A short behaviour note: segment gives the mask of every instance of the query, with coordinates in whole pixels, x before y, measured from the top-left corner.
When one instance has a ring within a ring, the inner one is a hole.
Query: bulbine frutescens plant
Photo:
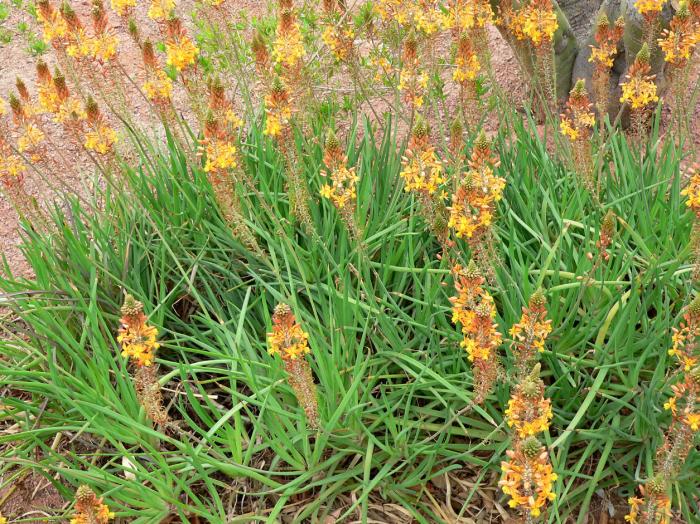
[[[407,147],[395,172],[442,251],[446,266],[428,271],[452,272],[455,284],[452,312],[473,377],[473,402],[486,406],[498,380],[512,383],[512,395],[504,416],[513,443],[502,466],[501,486],[512,506],[531,522],[545,515],[557,480],[541,437],[549,428],[553,411],[536,358],[550,330],[542,294],[534,293],[520,321],[511,329],[513,365],[499,355],[504,339],[497,320],[505,299],[495,283],[501,262],[498,219],[506,184],[525,173],[504,173],[494,143],[478,128],[494,78],[490,74],[486,27],[492,23],[506,24],[550,111],[556,114],[552,49],[557,23],[554,3],[542,0],[501,5],[496,17],[488,2],[473,0],[434,2],[407,0],[378,1],[358,15],[341,2],[324,2],[320,39],[312,17],[291,0],[278,1],[275,20],[257,26],[245,51],[239,78],[210,65],[214,57],[178,16],[173,1],[154,1],[147,10],[156,32],[137,27],[134,0],[114,0],[113,10],[131,25],[130,35],[144,66],[133,78],[119,59],[120,42],[108,28],[106,9],[96,1],[91,28],[70,8],[41,0],[37,5],[44,35],[58,57],[56,71],[39,62],[35,97],[21,81],[8,100],[5,119],[0,120],[0,180],[22,214],[28,219],[37,207],[22,186],[31,171],[70,166],[53,148],[57,128],[118,187],[122,166],[137,157],[125,131],[139,133],[131,96],[141,97],[187,155],[188,170],[206,173],[219,213],[249,260],[268,256],[263,224],[253,230],[247,221],[251,205],[266,205],[258,193],[269,180],[261,173],[279,160],[283,203],[306,232],[324,228],[330,243],[341,242],[312,203],[320,196],[332,203],[355,244],[365,241],[364,217],[358,216],[358,172],[376,184],[370,160],[366,170],[351,165],[335,131],[314,138],[331,127],[344,135],[345,125],[317,124],[316,104],[337,91],[357,105],[381,100],[409,134]],[[597,66],[591,90],[578,81],[558,124],[573,149],[572,169],[589,191],[597,193],[600,180],[595,179],[593,138],[597,127],[587,90],[592,92],[601,122],[609,104],[610,72],[624,24],[600,19],[593,56]],[[275,309],[267,341],[269,353],[282,358],[287,379],[310,428],[321,426],[315,381],[309,361],[307,321],[282,304]],[[135,299],[126,297],[118,338],[133,367],[137,395],[149,418],[161,426],[168,423],[154,362],[158,334]],[[645,56],[649,47],[642,49],[623,86],[623,99],[632,109],[639,135],[659,94]],[[695,2],[683,6],[659,46],[678,79],[692,61]],[[438,91],[445,79],[458,87],[459,115],[446,138],[444,101]],[[314,86],[318,64],[331,62],[350,74],[350,80]],[[609,252],[615,225],[615,215],[605,214],[597,246],[601,260],[617,258]],[[309,166],[308,142],[323,145],[323,165]],[[224,2],[211,2],[212,19],[218,23],[228,18]],[[283,277],[276,266],[268,273],[254,271],[256,283]],[[216,269],[223,280],[236,262],[234,256]],[[453,47],[440,58],[440,37],[448,37]],[[363,251],[363,263],[377,264],[374,254]],[[418,238],[421,231],[400,229],[406,238]],[[271,147],[255,148],[260,132]],[[355,302],[372,302],[372,294],[364,291]],[[420,300],[421,286],[415,285],[410,299]],[[261,104],[241,99],[249,90]],[[113,82],[106,89],[97,71]],[[310,279],[308,288],[317,291],[323,287]],[[412,227],[397,219],[391,227]],[[238,87],[252,77],[250,90]],[[367,237],[385,235],[367,228]],[[254,157],[256,170],[245,166]],[[514,210],[507,218],[521,219]],[[536,241],[548,243],[547,233]],[[303,259],[308,252],[293,253]]]

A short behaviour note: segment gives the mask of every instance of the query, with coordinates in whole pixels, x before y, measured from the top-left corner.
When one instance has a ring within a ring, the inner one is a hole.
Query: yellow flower
[[[148,367],[153,364],[155,357],[155,351],[161,346],[157,341],[158,329],[149,325],[143,310],[143,305],[128,294],[122,309],[122,325],[119,330],[117,340],[122,349],[122,356],[129,357],[135,365]]]
[[[344,164],[334,169],[329,176],[333,185],[324,184],[321,189],[320,195],[331,200],[337,209],[342,210],[355,201],[356,197],[356,184],[359,179],[355,173],[355,167],[347,168]],[[327,176],[323,172],[322,175]]]
[[[18,148],[21,153],[32,149],[40,144],[44,140],[45,136],[43,132],[35,125],[30,123],[25,127],[24,132],[18,139]]]
[[[622,84],[622,95],[619,102],[625,103],[629,103],[633,109],[641,109],[652,103],[659,101],[657,94],[655,82],[651,81],[652,77],[644,76],[633,76],[627,75],[628,81]]]
[[[76,501],[75,505],[76,513],[69,524],[106,524],[115,517],[114,512],[110,511],[107,505],[104,504],[102,499],[97,497],[95,493],[87,486],[80,486],[76,493]]]
[[[2,516],[1,512],[0,514],[0,524],[7,524],[7,522],[8,522],[6,518]]]
[[[685,423],[694,431],[698,431],[700,428],[700,413],[689,413],[685,418]]]
[[[92,40],[85,32],[85,31],[82,27],[70,33],[70,44],[67,46],[66,51],[67,55],[73,58],[80,59],[91,55],[92,47],[93,47]]]
[[[118,41],[117,36],[106,33],[94,38],[90,39],[89,44],[90,49],[89,54],[93,58],[102,62],[107,62],[116,56]]]
[[[86,114],[80,101],[73,98],[68,98],[62,102],[55,113],[54,120],[57,123],[64,123],[86,119]]]
[[[539,517],[547,502],[555,501],[556,495],[553,491],[553,486],[558,477],[553,471],[545,448],[533,437],[519,443],[515,451],[507,450],[508,461],[502,462],[501,467],[503,478],[499,481],[499,485],[504,493],[510,497],[509,506],[513,508],[517,508],[535,518]]]
[[[166,63],[173,66],[179,72],[183,70],[194,63],[199,53],[199,49],[188,36],[183,35],[178,40],[166,42],[166,49],[167,59]]]
[[[295,317],[288,306],[284,305],[278,305],[273,316],[273,324],[272,331],[267,335],[268,349],[268,353],[271,355],[279,354],[283,360],[295,360],[309,353],[310,349],[308,345],[308,335],[296,321]]]
[[[5,101],[1,96],[0,99],[0,116],[4,116],[7,112],[7,105]]]
[[[521,23],[521,31],[536,47],[545,42],[551,42],[555,33],[558,28],[557,16],[552,4],[551,0],[532,0],[531,4],[524,8]]]
[[[12,183],[21,178],[27,170],[27,168],[22,158],[16,155],[10,155],[6,156],[0,156],[0,180],[4,183]]]
[[[461,56],[457,56],[455,60],[456,68],[453,74],[453,81],[460,83],[467,81],[471,81],[475,80],[481,68],[478,58],[474,52],[465,57]]]
[[[287,33],[283,34],[278,34],[273,44],[272,58],[275,62],[293,68],[306,54],[302,39],[301,33],[298,24],[294,23],[291,30]]]
[[[401,175],[405,182],[404,190],[408,192],[412,191],[419,192],[424,192],[431,194],[435,193],[440,185],[446,181],[443,170],[442,163],[437,157],[434,147],[428,147],[421,151],[415,153],[407,149],[406,156],[403,158]]]
[[[666,0],[635,0],[634,6],[640,14],[644,15],[651,14],[660,13],[662,10]]]
[[[664,409],[669,410],[676,416],[677,410],[676,402],[677,400],[675,397],[671,397],[665,404],[664,402]]]
[[[172,95],[173,83],[170,77],[162,70],[156,71],[154,76],[145,82],[142,87],[147,98],[153,102],[169,102]]]
[[[278,136],[289,123],[292,111],[287,92],[282,84],[274,85],[271,93],[265,97],[266,127],[265,125],[264,135],[274,137]]]
[[[275,137],[279,135],[282,129],[282,126],[280,120],[276,115],[268,114],[266,121],[266,125],[263,134],[267,136]]]
[[[152,0],[148,12],[148,16],[152,19],[156,21],[164,21],[172,11],[175,7],[175,0]]]
[[[227,140],[214,139],[208,140],[205,146],[206,156],[206,161],[204,169],[205,173],[217,173],[235,168],[237,165],[237,149],[234,144]]]
[[[110,152],[117,141],[117,134],[115,130],[106,124],[100,124],[97,128],[86,133],[85,138],[84,147],[99,154],[104,155]]]
[[[508,426],[514,428],[520,438],[537,435],[548,430],[553,416],[551,405],[551,401],[543,397],[544,387],[540,380],[536,382],[530,379],[517,386],[515,391],[509,400],[508,407],[505,411]]]
[[[40,2],[37,7],[37,21],[42,24],[44,41],[50,43],[65,38],[68,34],[68,26],[65,20],[58,11],[53,8],[48,2]]]
[[[111,5],[113,10],[120,16],[125,16],[132,8],[136,7],[136,0],[111,0]]]
[[[322,40],[329,48],[333,54],[336,60],[341,61],[345,59],[350,53],[352,49],[355,36],[354,30],[351,28],[343,29],[332,24],[327,26],[322,35]]]

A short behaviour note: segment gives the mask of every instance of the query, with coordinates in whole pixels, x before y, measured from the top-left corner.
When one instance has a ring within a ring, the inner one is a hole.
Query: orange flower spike
[[[499,484],[503,492],[510,497],[509,506],[518,510],[528,517],[526,521],[530,522],[532,518],[540,517],[547,504],[555,499],[556,495],[553,490],[553,486],[558,477],[553,471],[547,452],[536,437],[530,437],[517,444],[515,449],[506,451],[508,460],[501,463],[501,468],[503,476]]]
[[[542,291],[538,290],[531,296],[527,308],[523,308],[520,321],[512,326],[509,333],[513,340],[513,350],[519,369],[526,370],[537,359],[537,353],[544,351],[545,340],[551,332],[551,320],[546,320],[546,299]]]
[[[442,163],[438,158],[434,147],[430,145],[430,134],[427,122],[420,115],[416,120],[405,155],[402,159],[402,170],[399,175],[405,182],[404,191],[409,192],[414,192],[432,196],[446,180]]]
[[[693,20],[687,2],[681,2],[679,7],[670,23],[670,27],[663,32],[662,37],[658,41],[660,49],[663,51],[665,61],[675,67],[680,68],[684,67],[693,54],[695,47],[700,40],[700,28],[697,20]]]
[[[622,95],[619,102],[625,103],[629,103],[632,109],[642,109],[659,100],[656,87],[654,80],[655,76],[648,74],[651,72],[650,59],[650,52],[646,42],[640,50],[626,77],[626,82],[621,84],[622,90]]]
[[[505,186],[505,180],[495,174],[495,168],[500,164],[492,150],[490,142],[482,130],[475,140],[471,157],[468,163],[469,169],[461,175],[458,188],[453,195],[448,222],[448,226],[454,230],[457,237],[467,239],[472,246],[479,245],[490,230],[496,210],[496,204],[502,197],[503,190]]]
[[[265,98],[266,125],[263,134],[275,138],[290,131],[290,121],[292,114],[292,105],[288,90],[281,78],[275,76],[271,87],[270,92]]]
[[[508,426],[514,429],[518,438],[524,438],[548,431],[553,415],[550,400],[544,397],[545,386],[539,377],[540,365],[536,364],[529,376],[516,386],[505,412]]]
[[[418,47],[418,42],[414,33],[412,31],[406,38],[403,44],[403,53],[402,68],[399,75],[399,83],[397,88],[402,94],[402,100],[414,110],[421,108],[424,103],[424,98],[428,84],[428,78],[427,74],[421,71],[419,66]]]
[[[453,268],[457,296],[451,298],[453,315],[452,320],[454,324],[460,323],[463,339],[459,346],[464,348],[472,365],[472,371],[474,376],[475,402],[482,403],[492,390],[498,376],[499,366],[496,352],[501,343],[502,338],[494,321],[496,314],[496,309],[493,298],[483,287],[485,279],[472,259],[466,269],[458,265]]]
[[[285,304],[278,304],[274,310],[272,331],[267,335],[268,351],[269,355],[279,355],[283,361],[287,375],[288,381],[293,390],[298,401],[305,413],[307,422],[311,428],[315,429],[319,427],[318,403],[316,388],[310,366],[305,356],[311,352],[308,343],[308,335],[298,323],[289,306]]]
[[[700,295],[688,306],[679,329],[674,329],[672,349],[668,353],[678,360],[682,380],[671,387],[673,394],[664,404],[664,408],[671,412],[672,419],[671,424],[664,437],[664,443],[656,452],[655,475],[639,488],[640,496],[629,498],[630,509],[625,521],[635,524],[651,522],[669,524],[671,516],[671,500],[668,494],[671,482],[674,482],[694,445],[696,435],[700,430],[700,369],[697,339],[700,334]]]
[[[161,347],[157,341],[158,329],[149,325],[146,316],[143,311],[143,304],[135,300],[133,296],[127,295],[121,309],[122,317],[117,339],[122,349],[122,355],[130,359],[137,367],[148,367],[153,365],[155,358],[155,352]]]
[[[288,3],[280,2],[280,18],[275,40],[272,47],[272,57],[275,63],[283,66],[289,69],[294,69],[300,65],[301,61],[306,55],[306,51],[303,44],[303,40],[299,24],[291,2]]]
[[[624,30],[624,19],[620,18],[612,25],[604,11],[599,17],[596,24],[596,30],[594,36],[597,45],[591,47],[591,55],[588,61],[609,70],[613,65],[614,59],[617,54],[617,45],[622,37]]]
[[[106,155],[112,152],[114,147],[118,140],[116,131],[107,123],[99,109],[97,104],[92,97],[88,97],[85,108],[86,116],[86,122],[89,128],[85,136],[84,146],[86,150],[91,151],[101,155]]]
[[[37,21],[43,26],[43,38],[46,43],[50,43],[56,48],[61,48],[65,46],[68,33],[68,25],[59,11],[55,9],[51,3],[47,0],[38,0],[37,5]]]
[[[593,127],[595,123],[595,117],[591,109],[592,105],[588,97],[585,87],[585,80],[579,79],[570,92],[565,112],[561,115],[560,128],[562,134],[566,135],[571,142],[588,140],[591,136]]]
[[[78,487],[75,498],[75,508],[76,512],[73,518],[71,519],[70,524],[106,524],[115,518],[114,512],[110,511],[107,505],[104,504],[102,498],[98,498],[92,489],[85,485]]]
[[[330,130],[325,141],[324,162],[329,171],[321,171],[321,175],[329,179],[330,184],[325,184],[321,187],[320,195],[325,198],[330,199],[336,208],[341,211],[346,210],[350,211],[354,210],[356,197],[356,185],[359,179],[356,174],[354,167],[348,168],[346,165],[347,159],[343,153],[336,135],[333,130]]]
[[[167,20],[167,37],[165,42],[166,50],[166,64],[173,66],[179,73],[194,65],[199,54],[199,49],[189,37],[186,32],[179,18],[174,17]]]
[[[537,47],[552,41],[555,33],[558,28],[557,16],[553,5],[552,0],[532,0],[527,6],[522,9],[523,15],[521,22],[521,32]]]
[[[671,500],[667,494],[667,485],[665,480],[659,475],[648,480],[645,486],[639,486],[641,497],[631,497],[628,501],[630,508],[629,514],[625,516],[625,521],[631,524],[645,524],[649,523],[660,524],[670,524],[671,515]]]

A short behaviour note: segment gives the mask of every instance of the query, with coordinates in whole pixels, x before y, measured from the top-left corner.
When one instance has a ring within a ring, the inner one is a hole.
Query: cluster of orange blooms
[[[135,299],[132,295],[127,295],[121,310],[121,325],[118,331],[117,340],[121,347],[123,357],[127,357],[135,368],[134,381],[137,397],[140,403],[149,419],[158,424],[164,424],[168,422],[168,416],[163,404],[161,389],[157,374],[157,366],[154,365],[156,352],[161,347],[157,340],[159,329],[149,324],[143,309],[143,304]]]
[[[521,320],[511,328],[510,334],[513,338],[513,353],[516,361],[517,383],[512,393],[505,413],[507,425],[513,429],[513,446],[507,453],[508,460],[503,462],[501,466],[503,477],[499,483],[504,493],[510,497],[509,506],[516,508],[529,519],[539,517],[548,502],[554,500],[553,484],[557,477],[552,468],[547,451],[537,438],[539,434],[548,431],[552,416],[551,401],[544,397],[545,386],[540,377],[540,364],[536,362],[539,352],[543,351],[545,340],[551,331],[550,321],[546,320],[546,301],[542,291],[537,291],[531,296],[527,308],[523,308]]]
[[[613,25],[603,11],[596,22],[596,30],[594,34],[594,39],[597,45],[591,45],[591,53],[589,61],[608,70],[613,67],[614,60],[618,52],[618,44],[623,36],[624,28],[624,19],[620,16]]]
[[[278,304],[274,310],[272,331],[267,335],[268,349],[269,355],[279,355],[284,363],[288,381],[293,390],[298,401],[304,410],[308,425],[314,429],[319,427],[318,403],[316,389],[310,366],[304,355],[311,353],[308,344],[308,335],[298,323],[289,306],[285,304]]]
[[[658,15],[662,10],[666,0],[637,0],[634,2],[634,6],[640,14],[646,17],[654,17]]]
[[[252,44],[257,68],[264,82],[270,77],[269,90],[264,99],[266,118],[265,135],[277,138],[288,136],[293,109],[290,91],[299,81],[304,58],[306,54],[299,25],[292,0],[279,0],[279,22],[270,55],[264,38],[258,33]]]
[[[226,96],[223,85],[219,79],[213,79],[208,86],[209,93],[208,114],[204,129],[201,147],[205,155],[206,161],[204,167],[204,171],[209,174],[213,186],[220,185],[228,180],[230,173],[238,164],[238,150],[236,146],[237,138],[236,134],[243,122],[235,114],[232,103]]]
[[[650,52],[647,44],[645,42],[638,53],[634,62],[630,67],[626,76],[626,81],[621,84],[622,90],[621,102],[629,104],[633,110],[642,110],[654,102],[658,101],[657,89],[654,80],[655,75],[650,75],[651,70],[650,61]]]
[[[686,206],[695,214],[698,219],[700,219],[700,170],[696,169],[691,175],[688,183],[685,188],[681,191],[681,195],[686,197]]]
[[[68,3],[63,3],[59,12],[50,4],[49,0],[40,0],[37,4],[37,20],[43,27],[44,42],[52,44],[54,48],[63,52],[68,56],[77,60],[85,59],[102,63],[108,62],[116,57],[118,41],[117,37],[107,29],[107,19],[102,0],[93,0],[92,16],[93,24],[92,36],[88,33],[76,13]]]
[[[514,343],[512,349],[516,356],[516,361],[520,367],[529,366],[537,359],[538,354],[544,351],[545,340],[552,331],[551,320],[546,320],[545,298],[541,292],[535,292],[531,298],[527,308],[523,308],[522,316],[519,322],[514,324],[508,332]]]
[[[544,398],[544,385],[538,377],[528,377],[517,385],[510,399],[505,413],[508,426],[515,431],[520,439],[539,434],[548,430],[552,417],[551,400]]]
[[[322,185],[320,195],[325,198],[330,199],[334,206],[343,213],[347,212],[351,214],[354,210],[356,197],[356,185],[359,179],[356,173],[355,167],[347,167],[347,157],[343,154],[339,140],[333,130],[330,130],[326,138],[324,152],[324,163],[328,171],[322,171],[321,175],[328,178],[331,183]]]
[[[591,45],[591,53],[588,61],[594,64],[594,69],[592,77],[592,88],[595,98],[598,112],[602,120],[608,110],[611,84],[610,78],[611,70],[618,52],[618,45],[624,33],[624,17],[619,17],[613,25],[603,11],[596,21],[596,29],[594,33],[594,39],[597,45]]]
[[[22,158],[15,153],[10,142],[7,139],[9,132],[6,128],[4,120],[0,118],[0,181],[5,187],[10,188],[19,184],[26,170],[26,166]],[[0,117],[5,115],[8,109],[4,100],[0,97]]]
[[[98,498],[92,489],[85,485],[81,485],[76,492],[75,501],[75,510],[76,512],[70,522],[70,524],[106,524],[116,516],[103,501],[102,498]]]
[[[592,110],[592,104],[589,99],[584,80],[578,80],[570,92],[565,111],[561,116],[560,123],[560,129],[562,134],[567,137],[572,149],[573,170],[581,177],[584,184],[591,192],[595,192],[595,183],[593,179],[594,160],[591,139],[595,122],[595,116]]]
[[[658,41],[660,49],[664,52],[664,60],[675,68],[683,68],[691,57],[696,46],[700,40],[700,20],[690,10],[687,2],[682,2],[679,7],[670,23],[669,28],[663,31],[662,36]]]
[[[510,1],[501,8],[501,19],[511,33],[519,40],[527,40],[537,48],[547,46],[553,41],[554,35],[559,26],[553,4],[551,0],[532,0],[524,3],[515,9]]]
[[[31,96],[23,81],[18,79],[16,83],[17,92],[10,95],[8,105],[0,98],[0,119],[10,108],[14,127],[14,133],[3,124],[2,138],[0,138],[0,180],[6,186],[21,190],[23,176],[27,169],[26,162],[51,167],[46,150],[50,127],[52,123],[60,124],[67,136],[86,151],[106,158],[110,157],[118,140],[117,132],[107,121],[92,97],[87,96],[84,103],[70,93],[65,76],[57,69],[52,75],[46,63],[39,61],[37,65],[37,97]],[[12,142],[13,134],[16,139],[16,147]]]
[[[473,82],[477,77],[481,68],[478,57],[474,50],[471,38],[463,33],[458,40],[457,51],[455,59],[456,68],[453,74],[453,80],[458,83],[463,85],[469,82]]]
[[[377,0],[374,4],[374,10],[384,22],[396,22],[400,25],[414,28],[429,37],[434,35],[440,30],[443,25],[444,14],[441,8],[441,2],[434,0]]]
[[[583,80],[578,80],[570,92],[565,111],[561,116],[560,125],[561,132],[572,142],[589,140],[595,123],[595,116],[591,110],[592,105],[588,97]]]
[[[446,180],[443,166],[435,151],[435,147],[430,144],[430,136],[427,122],[420,116],[414,126],[409,144],[402,161],[402,169],[399,176],[405,181],[404,191],[433,195]]]
[[[348,14],[343,0],[336,5],[336,0],[324,0],[324,9],[327,19],[324,31],[323,30],[322,39],[324,43],[329,49],[336,60],[341,61],[345,60],[353,53],[354,49],[355,32],[348,19]]]
[[[486,234],[490,229],[495,212],[496,203],[501,200],[505,182],[503,178],[496,175],[495,170],[499,164],[498,158],[493,153],[490,142],[483,131],[475,139],[471,157],[468,163],[468,170],[461,175],[458,187],[452,198],[448,226],[454,230],[457,237],[466,239],[473,245],[484,240]]]
[[[625,517],[625,521],[631,524],[644,524],[648,523],[659,524],[670,524],[672,515],[671,510],[671,499],[667,493],[667,487],[663,478],[659,477],[650,478],[646,485],[639,487],[641,497],[631,497],[627,500],[630,506],[630,511]]]
[[[413,36],[409,36],[405,41],[403,45],[403,60],[399,78],[398,90],[402,93],[402,99],[408,106],[414,110],[419,109],[423,106],[425,93],[428,83],[428,77],[427,73],[423,72],[419,66],[418,47],[418,42]]]
[[[133,364],[139,367],[145,367],[152,366],[155,358],[155,353],[160,346],[157,341],[158,329],[148,324],[147,318],[143,311],[143,304],[135,300],[133,296],[127,295],[121,310],[122,317],[117,339],[122,349],[122,355],[129,358]]]
[[[287,135],[290,130],[289,126],[292,113],[292,107],[290,95],[283,81],[277,76],[273,82],[270,92],[265,98],[266,125],[263,132],[266,136],[277,137],[283,133]]]
[[[167,20],[166,25],[167,37],[165,42],[166,52],[166,64],[175,68],[179,74],[189,67],[194,65],[200,50],[189,37],[184,28],[180,19],[176,17],[172,17]]]
[[[452,323],[461,324],[463,339],[460,345],[467,351],[468,358],[472,365],[476,402],[481,403],[492,390],[498,376],[499,368],[497,357],[497,351],[502,341],[502,337],[494,321],[496,310],[493,298],[484,287],[485,279],[472,259],[466,268],[457,265],[453,269],[457,296],[451,298],[452,306]]]

